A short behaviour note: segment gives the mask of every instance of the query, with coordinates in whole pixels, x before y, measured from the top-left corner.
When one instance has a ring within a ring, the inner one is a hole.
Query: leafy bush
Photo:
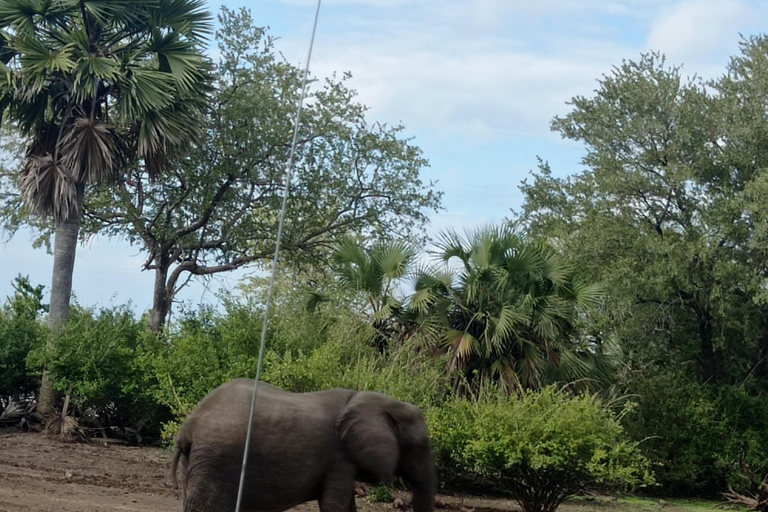
[[[247,312],[240,306],[229,304],[227,314],[223,315],[209,309],[185,314],[179,323],[177,332],[169,336],[144,334],[147,349],[141,360],[142,367],[155,378],[156,384],[151,391],[155,400],[169,408],[176,419],[182,419],[194,409],[198,402],[217,386],[233,378],[251,376],[255,374],[261,323],[260,315],[253,312]]]
[[[384,485],[381,485],[370,489],[367,496],[370,501],[376,503],[392,503],[395,498],[390,488]]]
[[[280,387],[296,392],[305,392],[338,387],[359,390],[378,391],[425,408],[444,402],[450,391],[450,381],[444,370],[444,361],[432,359],[428,354],[416,352],[411,344],[391,350],[385,357],[363,339],[330,340],[309,353],[300,352],[294,356],[290,351],[282,355],[270,351],[263,375],[263,379]]]
[[[28,367],[26,360],[29,352],[43,345],[47,331],[39,319],[39,315],[44,309],[42,302],[43,286],[32,286],[28,278],[19,276],[15,280],[13,284],[15,291],[0,311],[0,402],[8,397],[18,397],[33,393],[38,389],[40,373]]]
[[[454,401],[428,411],[431,434],[442,477],[448,484],[479,485],[510,494],[526,512],[552,512],[562,501],[590,485],[626,488],[653,483],[648,462],[633,444],[625,440],[624,431],[617,418],[605,409],[597,398],[587,395],[574,398],[552,388],[547,388],[540,393],[528,392],[521,397],[476,403],[463,400]]]
[[[90,425],[97,427],[120,426],[156,433],[162,421],[170,419],[168,409],[157,403],[150,391],[155,384],[153,375],[149,374],[141,364],[146,348],[144,344],[144,327],[125,305],[94,311],[77,306],[72,308],[69,320],[63,330],[54,337],[51,346],[38,348],[30,354],[29,360],[38,370],[47,365],[54,389],[63,393],[71,392],[71,403],[80,412]]]
[[[659,485],[658,490],[667,495],[699,496],[716,497],[731,486],[737,490],[744,489],[746,482],[740,475],[739,462],[742,458],[759,473],[768,474],[768,405],[764,393],[741,386],[715,386],[700,384],[682,376],[668,373],[635,383],[632,390],[637,396],[638,408],[626,417],[627,432],[635,439],[647,439],[642,446],[645,455],[658,465],[656,474]]]
[[[384,356],[368,343],[373,331],[366,321],[348,309],[337,307],[325,314],[308,313],[290,297],[276,305],[276,315],[270,323],[262,379],[284,389],[296,392],[306,392],[337,387],[379,391],[424,407],[440,403],[449,392],[449,382],[444,371],[444,362],[433,358],[409,345],[392,349]],[[204,310],[189,313],[180,321],[176,332],[166,337],[152,338],[148,335],[141,364],[155,379],[156,385],[150,390],[155,399],[173,412],[176,421],[166,423],[163,434],[166,438],[174,435],[180,421],[215,387],[233,378],[255,376],[262,321],[260,312],[253,303],[237,303],[227,300],[225,314]]]

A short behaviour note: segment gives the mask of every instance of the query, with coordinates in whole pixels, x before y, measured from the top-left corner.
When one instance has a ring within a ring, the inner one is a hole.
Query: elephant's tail
[[[183,437],[180,431],[175,440],[173,457],[170,470],[170,481],[173,489],[178,489],[177,470],[179,461],[182,455],[187,456],[189,449],[189,443]]]

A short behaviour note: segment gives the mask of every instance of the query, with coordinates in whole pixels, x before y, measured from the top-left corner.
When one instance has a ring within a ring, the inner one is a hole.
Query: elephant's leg
[[[238,476],[231,466],[221,462],[218,458],[209,456],[204,450],[196,450],[190,454],[188,462],[186,492],[184,498],[184,512],[213,512],[230,511],[235,509],[239,480]]]
[[[320,512],[356,512],[356,507],[354,499],[354,483],[353,476],[350,475],[342,477],[329,477],[324,484],[320,499],[318,500],[319,504]]]
[[[220,488],[218,482],[211,482],[207,483],[194,482],[190,487],[184,499],[184,512],[217,512],[235,510],[237,489],[234,489],[234,495],[230,486],[226,486],[224,489]]]

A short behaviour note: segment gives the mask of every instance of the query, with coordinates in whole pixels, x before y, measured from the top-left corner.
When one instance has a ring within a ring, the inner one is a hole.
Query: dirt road
[[[163,486],[164,474],[168,458],[167,454],[161,449],[98,444],[62,443],[38,434],[0,433],[0,512],[85,512],[130,511],[163,512],[181,510],[178,493]]]
[[[164,485],[171,452],[158,448],[125,446],[94,441],[89,443],[66,443],[51,439],[41,434],[20,433],[12,430],[0,430],[0,512],[181,512],[180,494]],[[397,512],[390,503],[372,503],[358,496],[356,504],[360,512]],[[471,499],[442,497],[443,501],[456,502],[454,509],[478,512],[489,509],[487,503],[472,506]],[[513,509],[511,502],[493,501],[494,512]],[[316,503],[309,503],[296,508],[294,512],[319,512]]]

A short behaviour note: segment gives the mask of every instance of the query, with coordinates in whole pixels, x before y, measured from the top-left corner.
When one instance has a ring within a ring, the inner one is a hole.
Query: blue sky
[[[684,73],[711,79],[722,74],[729,56],[737,54],[740,37],[756,34],[768,24],[768,3],[760,0],[540,0],[533,2],[490,0],[324,0],[321,11],[311,69],[317,77],[350,70],[361,102],[369,106],[369,120],[405,124],[406,132],[422,150],[431,163],[423,177],[437,181],[437,189],[443,191],[445,211],[433,216],[429,233],[450,227],[460,230],[503,220],[522,200],[517,186],[536,165],[537,156],[549,161],[555,173],[562,175],[580,171],[581,147],[549,131],[550,119],[568,112],[567,100],[577,95],[592,95],[599,78],[624,59],[637,59],[642,52],[654,50],[664,53],[670,63],[683,65]],[[141,270],[141,249],[97,236],[78,251],[73,287],[80,303],[87,305],[110,305],[132,301],[139,312],[150,306],[153,276]],[[249,6],[258,25],[269,26],[271,35],[279,37],[276,45],[289,61],[300,66],[305,58],[316,0],[260,0],[256,2],[226,2],[227,7]],[[16,274],[29,275],[34,283],[49,286],[53,258],[42,249],[31,249],[30,234],[21,232],[0,248],[0,300],[12,292],[10,284]],[[179,297],[191,303],[214,302],[218,288],[235,286],[243,271],[189,286]],[[211,12],[217,12],[222,2],[209,2]]]

